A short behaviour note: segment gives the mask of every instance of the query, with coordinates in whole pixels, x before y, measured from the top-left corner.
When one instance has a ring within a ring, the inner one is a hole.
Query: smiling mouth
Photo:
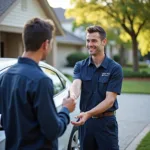
[[[96,50],[94,49],[96,48],[90,48],[87,50],[92,51]]]

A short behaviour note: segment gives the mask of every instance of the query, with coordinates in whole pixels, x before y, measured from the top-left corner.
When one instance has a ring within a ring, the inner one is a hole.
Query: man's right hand
[[[63,105],[62,103],[63,107],[65,107],[71,112],[73,112],[75,108],[76,104],[76,100],[71,98],[64,98],[63,101]]]

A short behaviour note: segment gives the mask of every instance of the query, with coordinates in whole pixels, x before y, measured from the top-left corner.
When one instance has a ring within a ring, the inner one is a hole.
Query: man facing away
[[[81,91],[80,107],[81,113],[77,117],[79,121],[72,121],[72,125],[79,126],[79,132],[80,138],[81,150],[119,150],[118,141],[118,127],[115,115],[115,112],[118,108],[117,98],[117,94],[120,94],[121,90],[123,75],[121,66],[117,63],[111,59],[107,57],[104,51],[104,48],[107,42],[106,37],[106,33],[102,27],[98,26],[91,26],[87,28],[86,41],[86,46],[90,55],[87,59],[77,62],[74,68],[74,80],[72,85],[70,89],[71,93],[71,97],[77,99]]]
[[[45,59],[49,52],[52,48],[54,32],[55,32],[55,26],[51,20],[43,20],[39,18],[33,18],[26,23],[22,36],[25,50],[22,56],[18,60],[17,64],[16,64],[6,71],[0,78],[0,114],[2,114],[2,125],[5,131],[6,139],[6,150],[58,150],[58,138],[65,132],[66,128],[70,121],[69,112],[73,111],[75,107],[75,101],[70,98],[65,98],[63,101],[62,108],[58,114],[54,105],[53,96],[53,84],[51,79],[45,75],[41,69],[38,65],[39,61]]]

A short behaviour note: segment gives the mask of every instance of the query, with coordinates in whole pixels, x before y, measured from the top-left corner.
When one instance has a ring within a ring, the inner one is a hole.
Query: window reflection
[[[54,88],[54,95],[58,94],[60,92],[64,89],[64,87],[62,83],[57,74],[53,71],[49,69],[41,67],[41,68],[47,76],[51,78],[53,82]]]

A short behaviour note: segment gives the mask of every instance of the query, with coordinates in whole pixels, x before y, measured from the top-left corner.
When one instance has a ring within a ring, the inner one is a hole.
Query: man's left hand
[[[88,120],[90,116],[89,115],[87,112],[81,112],[77,117],[76,115],[77,121],[71,121],[71,123],[75,126],[79,126],[84,125],[84,124],[87,120],[87,118]]]

